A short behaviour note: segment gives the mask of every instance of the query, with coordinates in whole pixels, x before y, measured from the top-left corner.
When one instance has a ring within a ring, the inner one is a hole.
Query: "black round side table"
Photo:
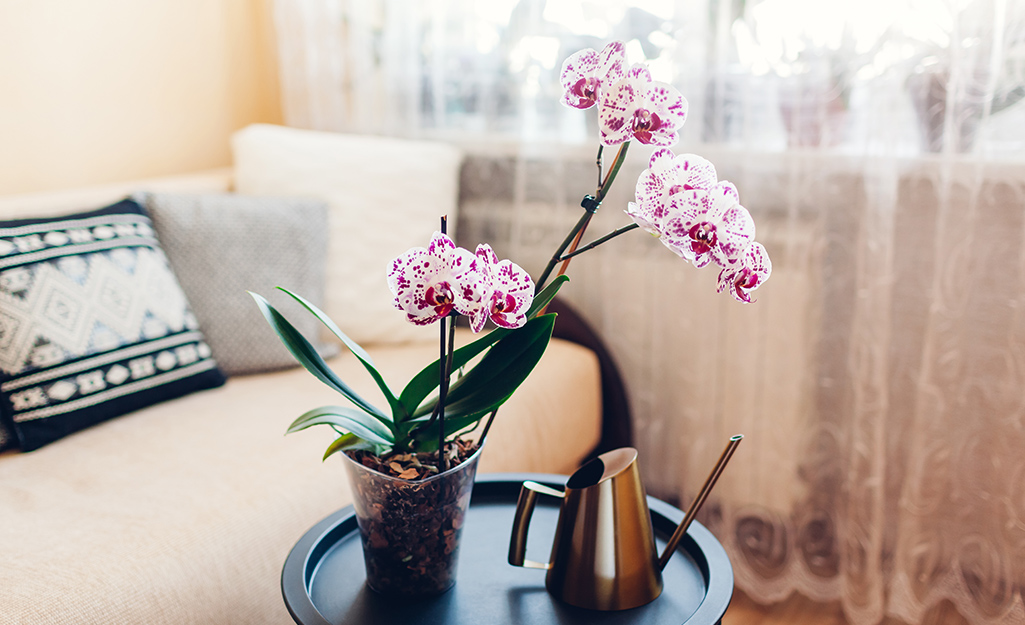
[[[551,597],[545,589],[544,571],[512,567],[506,561],[513,516],[522,481],[531,480],[560,489],[568,477],[542,474],[492,474],[478,476],[463,532],[456,586],[441,596],[417,602],[405,602],[383,597],[366,587],[360,537],[351,505],[320,521],[299,540],[285,561],[281,582],[284,602],[298,625],[347,625],[351,624],[398,625],[525,625],[529,624],[588,625],[719,625],[733,595],[733,568],[720,543],[698,522],[693,523],[663,572],[664,590],[660,597],[646,606],[618,612],[597,612],[569,606]],[[548,559],[558,514],[557,506],[540,500],[531,522],[528,558],[543,561]],[[660,550],[684,515],[681,510],[649,496],[648,501]]]

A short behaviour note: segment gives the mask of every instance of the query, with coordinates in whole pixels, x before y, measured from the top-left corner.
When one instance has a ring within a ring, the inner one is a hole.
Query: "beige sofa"
[[[28,453],[0,453],[0,623],[179,623],[290,623],[278,589],[281,566],[292,545],[314,523],[350,502],[340,459],[319,460],[332,434],[314,429],[284,438],[287,423],[308,408],[338,402],[338,395],[300,368],[231,378],[224,386],[161,403],[96,425]],[[593,450],[601,436],[601,393],[598,361],[593,352],[570,342],[554,340],[535,372],[500,412],[481,461],[481,472],[512,471],[569,473]],[[232,171],[221,171],[28,196],[0,198],[0,219],[76,211],[105,205],[137,190],[189,192],[225,191],[232,185]],[[389,380],[404,381],[436,355],[432,342],[366,346]],[[346,354],[330,360],[341,377],[372,398],[375,388],[355,360]]]

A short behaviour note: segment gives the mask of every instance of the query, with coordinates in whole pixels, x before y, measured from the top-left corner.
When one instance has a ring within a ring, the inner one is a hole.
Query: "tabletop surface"
[[[456,586],[439,597],[413,602],[384,597],[367,588],[360,541],[351,507],[343,509],[319,523],[300,539],[287,560],[282,575],[282,590],[288,610],[299,625],[353,624],[360,623],[415,625],[525,624],[538,623],[614,625],[636,623],[656,625],[713,625],[719,622],[729,603],[733,588],[732,568],[720,544],[702,525],[694,523],[663,572],[665,590],[659,598],[646,606],[618,612],[597,612],[573,607],[553,599],[544,588],[545,571],[515,567],[507,563],[509,536],[520,484],[525,478],[558,487],[566,481],[564,476],[525,474],[479,475],[463,532]],[[547,562],[558,515],[557,502],[540,498],[530,525],[527,558]],[[649,497],[659,550],[683,515],[682,511]]]

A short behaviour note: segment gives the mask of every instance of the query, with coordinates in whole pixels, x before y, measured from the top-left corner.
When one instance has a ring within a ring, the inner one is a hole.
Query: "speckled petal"
[[[474,313],[470,315],[470,328],[473,333],[479,333],[484,327],[489,317],[488,312],[488,306],[480,306]]]
[[[476,256],[468,251],[457,247],[447,235],[435,231],[428,248],[413,248],[393,260],[388,276],[389,287],[394,295],[396,307],[405,312],[409,321],[418,325],[430,324],[456,311],[462,314],[471,315],[483,306],[482,301],[490,294],[488,281],[482,276]]]
[[[599,106],[599,112],[600,142],[607,147],[618,145],[630,139],[632,135],[629,120],[632,116],[634,108],[635,88],[628,79],[623,79],[614,85]]]
[[[646,205],[653,201],[663,201],[663,194],[666,190],[666,186],[664,180],[655,172],[650,169],[646,169],[639,175],[635,188],[635,197],[637,204]]]
[[[638,105],[648,109],[658,117],[659,125],[644,136],[638,134],[637,138],[644,143],[661,146],[672,146],[678,139],[678,131],[685,123],[689,105],[687,101],[675,87],[666,83],[658,82],[652,82],[643,96],[642,103]]]
[[[428,288],[439,279],[445,271],[446,265],[444,258],[435,254],[431,254],[427,249],[418,247],[411,249],[394,260],[388,276],[389,285],[395,295],[395,306],[406,313],[410,321],[421,324],[430,323],[439,318],[436,308],[426,300]]]
[[[651,81],[649,70],[642,65],[634,65],[621,80],[612,85],[599,104],[599,123],[601,143],[607,147],[617,145],[633,138],[633,118]]]
[[[453,291],[454,305],[455,310],[461,314],[473,317],[485,304],[485,300],[490,296],[491,284],[486,267],[481,263],[476,255],[463,248],[455,248],[449,256],[450,271],[454,285]]]
[[[455,244],[450,237],[436,230],[433,235],[427,249],[428,253],[440,257],[443,255],[456,248]]]
[[[412,286],[410,278],[407,274],[409,266],[427,253],[426,249],[421,247],[417,247],[409,250],[392,261],[391,267],[387,275],[388,286],[392,293],[396,297],[395,304],[396,307],[402,309],[398,297]]]
[[[599,65],[599,55],[594,49],[588,48],[576,53],[567,58],[563,65],[560,78],[564,92],[562,100],[563,104],[574,108],[585,109],[591,107],[596,103],[596,99],[585,97],[581,94],[583,83],[594,78],[594,74]]]
[[[713,203],[707,214],[707,220],[715,225],[717,233],[718,245],[712,250],[712,255],[715,262],[723,266],[736,259],[755,237],[755,223],[748,210],[736,201],[735,191],[730,184],[729,187],[717,187],[718,194],[714,196]]]
[[[489,244],[479,244],[474,252],[476,256],[489,267],[498,264],[499,260],[497,256]]]
[[[654,151],[649,161],[649,167],[639,176],[635,191],[637,201],[642,204],[657,198],[663,201],[667,201],[667,197],[678,179],[680,171],[673,152],[665,147]]]
[[[687,227],[703,219],[707,209],[708,202],[707,200],[708,192],[697,189],[692,189],[679,192],[671,196],[671,199],[668,205],[670,217],[680,217],[687,225]]]
[[[528,273],[516,264],[509,260],[503,260],[492,267],[495,287],[491,299],[490,314],[492,321],[498,326],[508,328],[518,328],[526,323],[526,313],[533,301],[534,284]]]
[[[566,59],[563,65],[560,78],[560,82],[564,88],[567,88],[580,78],[585,77],[593,73],[599,65],[599,53],[591,48],[586,48],[575,53]]]
[[[597,75],[603,86],[613,84],[625,76],[626,70],[625,43],[618,41],[614,41],[606,45],[599,55]]]
[[[651,206],[651,204],[643,205],[634,202],[630,202],[624,212],[641,228],[647,232],[657,237],[661,236],[660,220],[656,218],[652,211],[645,210],[644,206]]]
[[[675,163],[679,169],[678,183],[686,188],[699,189],[712,189],[718,182],[717,173],[713,164],[699,155],[693,154],[682,154],[675,157]]]
[[[672,251],[686,260],[694,262],[695,254],[692,249],[690,232],[693,225],[703,220],[706,212],[706,203],[707,192],[695,189],[681,192],[673,195],[669,207],[669,213],[663,225],[661,241]]]
[[[648,169],[660,177],[666,180],[674,180],[678,177],[680,164],[679,157],[674,154],[673,151],[667,148],[658,148],[653,151],[649,159]]]
[[[625,46],[620,42],[612,42],[604,47],[600,53],[589,48],[575,53],[564,62],[559,80],[564,90],[562,103],[573,108],[586,109],[598,103],[609,86],[622,78],[625,74]]]
[[[739,193],[734,185],[728,181],[720,181],[709,189],[709,193],[710,207],[712,201],[719,201],[719,198],[724,198],[727,203],[740,203]]]
[[[771,261],[764,247],[759,242],[752,242],[735,262],[731,263],[720,272],[717,289],[719,293],[727,289],[734,298],[744,303],[752,303],[750,293],[759,287],[770,277],[772,269]]]

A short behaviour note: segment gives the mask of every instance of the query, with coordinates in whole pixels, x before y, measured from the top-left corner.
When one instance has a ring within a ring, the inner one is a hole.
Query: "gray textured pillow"
[[[327,204],[317,200],[297,198],[254,197],[224,193],[196,195],[147,193],[138,194],[150,213],[157,236],[193,308],[221,370],[228,375],[255,373],[297,366],[296,361],[277,338],[246,291],[258,293],[269,299],[326,356],[337,352],[336,348],[319,346],[320,323],[293,300],[273,287],[282,286],[319,306],[323,306],[328,228]]]

